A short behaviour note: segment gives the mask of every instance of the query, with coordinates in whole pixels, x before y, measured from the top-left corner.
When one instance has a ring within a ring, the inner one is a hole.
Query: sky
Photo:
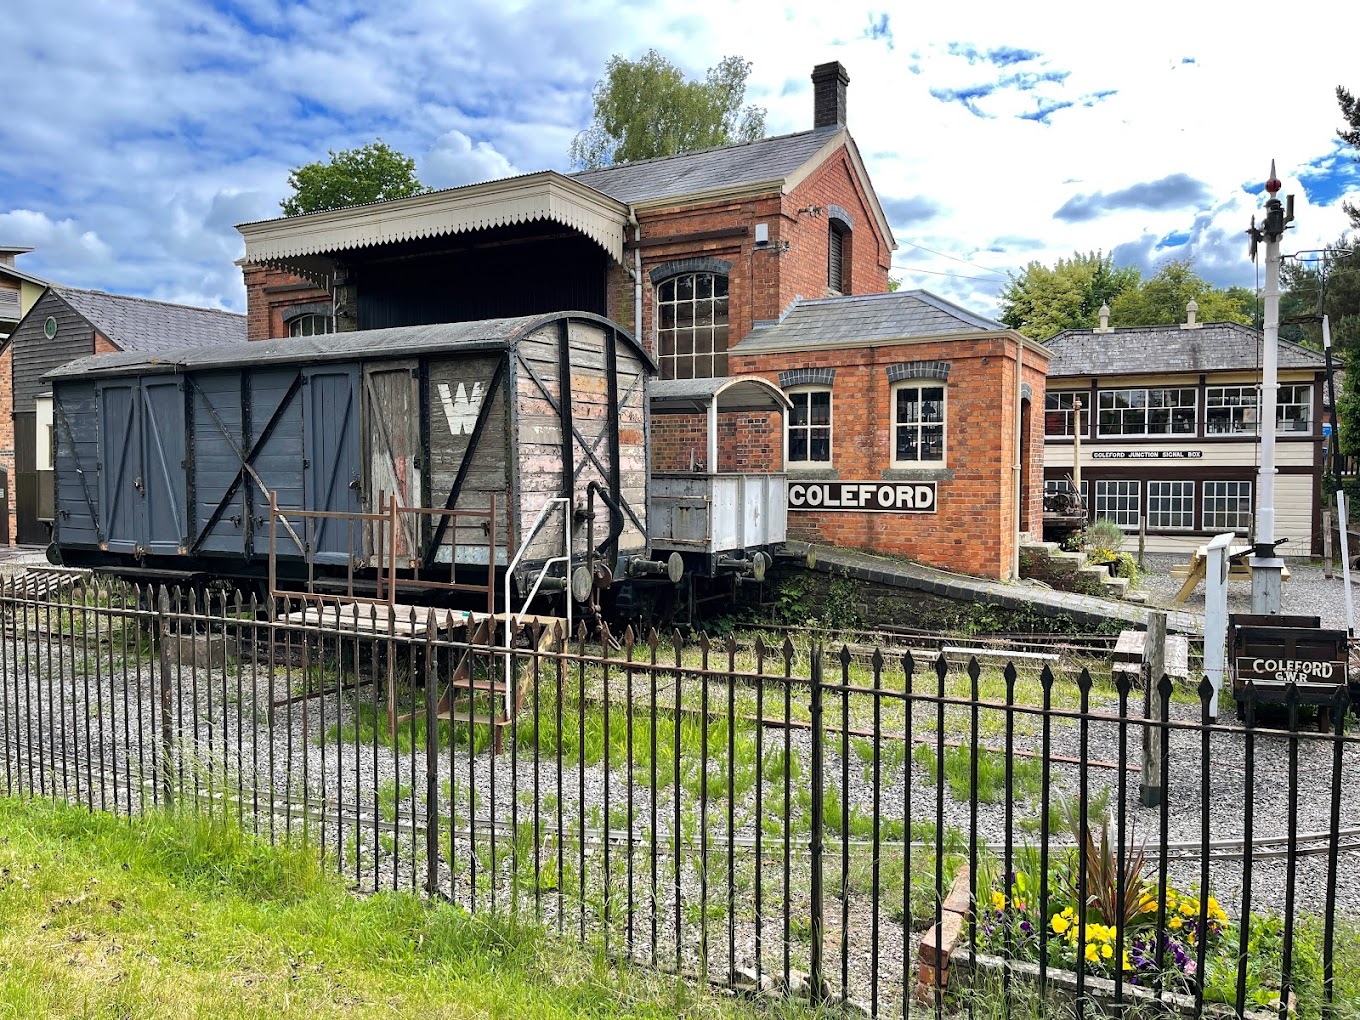
[[[765,108],[770,135],[805,130],[812,124],[811,68],[838,59],[849,71],[848,122],[898,241],[892,275],[985,314],[995,314],[1009,274],[1080,251],[1101,250],[1148,273],[1166,258],[1189,258],[1216,285],[1258,285],[1243,233],[1259,209],[1271,159],[1296,203],[1296,226],[1283,244],[1286,253],[1318,248],[1346,230],[1342,199],[1360,202],[1360,167],[1338,140],[1337,84],[1360,93],[1351,2],[1320,0],[1302,6],[1149,0],[1136,6],[1087,3],[768,3],[752,0],[531,3],[520,0],[303,0],[47,0],[7,4],[0,84],[0,244],[34,246],[18,267],[63,284],[244,311],[237,223],[276,216],[291,168],[380,138],[415,158],[420,179],[438,188],[542,169],[569,170],[569,143],[591,118],[591,91],[612,54],[634,58],[653,47],[694,77],[731,53],[752,61],[747,100]]]

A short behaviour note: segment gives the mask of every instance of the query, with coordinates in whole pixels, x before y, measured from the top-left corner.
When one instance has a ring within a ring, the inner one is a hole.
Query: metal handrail
[[[566,585],[566,633],[563,640],[569,640],[572,628],[572,597],[570,591],[570,578],[572,557],[571,536],[571,499],[567,497],[550,497],[531,524],[514,556],[508,564],[504,579],[505,633],[505,647],[504,660],[506,683],[505,697],[507,718],[513,713],[511,671],[511,663],[515,626],[515,615],[511,611],[511,585],[513,572],[552,511],[561,508],[563,515],[563,555],[551,557],[545,560],[540,571],[523,603],[525,607],[531,605],[552,565],[563,561]]]

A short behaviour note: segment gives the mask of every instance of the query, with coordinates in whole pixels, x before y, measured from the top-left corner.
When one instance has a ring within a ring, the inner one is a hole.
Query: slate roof
[[[834,125],[827,127],[667,157],[660,157],[571,174],[575,180],[622,202],[631,203],[693,194],[719,188],[731,188],[788,177],[844,128]]]
[[[1180,325],[1125,327],[1104,333],[1087,330],[1067,330],[1051,338],[1046,345],[1054,352],[1049,367],[1049,380],[1059,377],[1137,375],[1259,370],[1262,332],[1233,322],[1204,323],[1199,329],[1182,329]],[[1281,369],[1320,369],[1325,364],[1323,355],[1283,339],[1279,342],[1279,363]]]
[[[740,342],[732,348],[733,353],[747,354],[810,347],[837,347],[845,344],[895,340],[921,336],[1009,329],[1004,324],[969,311],[924,290],[898,291],[891,293],[860,295],[796,301],[779,321],[760,323]]]
[[[705,410],[716,398],[719,411],[744,411],[777,410],[790,406],[790,401],[777,386],[761,376],[743,376],[680,380],[676,379],[653,381],[650,391],[650,402],[653,413],[691,413],[697,410]]]
[[[101,333],[124,351],[151,352],[183,347],[203,347],[246,340],[246,315],[90,290],[54,287],[54,291]]]
[[[594,321],[614,329],[640,352],[629,333],[599,315],[584,312],[563,312],[507,318],[396,327],[309,336],[191,346],[167,347],[154,351],[131,350],[82,358],[50,372],[43,378],[170,373],[184,370],[284,364],[290,366],[329,361],[349,361],[371,356],[417,356],[423,353],[451,350],[462,352],[506,350],[542,325],[563,318]],[[641,354],[654,370],[656,365],[645,352]]]

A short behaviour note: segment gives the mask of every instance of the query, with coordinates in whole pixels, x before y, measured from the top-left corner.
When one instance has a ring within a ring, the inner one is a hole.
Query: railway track
[[[241,793],[176,790],[177,800],[189,799],[210,810],[234,807],[243,819],[255,813],[263,830],[269,817],[342,827],[352,830],[424,837],[427,828],[422,815],[411,811],[409,797],[386,812],[349,799],[298,796],[275,791],[271,798],[267,784],[257,790],[253,786]],[[1249,853],[1253,862],[1282,859],[1319,857],[1331,854],[1333,835],[1325,831],[1259,836],[1249,841],[1239,838],[1209,840],[1209,862],[1222,864],[1244,861]],[[103,787],[127,805],[132,799],[124,774],[114,778],[110,769],[99,770],[79,756],[46,752],[44,764],[50,776],[55,774],[57,762],[66,764],[67,774],[75,776],[78,792],[87,774],[97,777]],[[650,849],[653,843],[644,834],[623,829],[588,826],[584,829],[585,845]],[[512,823],[504,820],[478,819],[453,828],[453,836],[464,840],[504,838],[508,847],[516,834]],[[1342,825],[1335,835],[1337,856],[1360,854],[1360,825]],[[1201,860],[1199,840],[1168,841],[1165,850],[1167,861]],[[152,803],[156,781],[139,770],[132,771],[133,784],[143,804]],[[930,841],[878,840],[877,847],[881,850],[931,850],[937,845]],[[11,768],[37,770],[38,762],[25,751],[9,753]],[[564,836],[574,842],[583,834],[574,814],[562,812]],[[782,851],[786,838],[761,834],[761,851]],[[1128,844],[1128,853],[1142,849],[1149,860],[1161,860],[1162,847],[1155,843],[1147,846]],[[556,834],[556,812],[549,812],[546,822],[540,815],[540,833],[547,838]],[[757,838],[738,834],[732,838],[733,847],[753,852]],[[1049,840],[1050,854],[1078,849],[1076,842]],[[876,846],[872,839],[852,838],[844,842],[852,849],[871,850]],[[801,855],[810,853],[808,838],[788,840],[791,851]],[[1006,848],[1002,841],[979,841],[978,846],[1000,855]],[[532,826],[532,813],[520,807],[521,827]],[[441,840],[449,836],[447,817],[441,815]],[[49,782],[50,792],[39,796],[58,796],[55,782]],[[236,774],[230,769],[224,778],[229,782]],[[86,802],[66,795],[74,804]],[[650,817],[646,811],[638,811],[639,817]]]

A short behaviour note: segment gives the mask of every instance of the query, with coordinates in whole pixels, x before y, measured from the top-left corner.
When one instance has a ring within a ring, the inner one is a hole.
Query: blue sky
[[[652,45],[695,76],[731,52],[754,61],[748,99],[766,107],[771,134],[810,128],[812,65],[837,58],[850,70],[849,122],[900,243],[894,275],[988,313],[1009,273],[1080,250],[1102,249],[1147,270],[1164,258],[1194,256],[1202,272],[1219,284],[1255,285],[1243,237],[1272,157],[1297,203],[1298,225],[1285,248],[1315,248],[1343,231],[1342,199],[1360,200],[1360,169],[1337,143],[1336,84],[1360,90],[1347,33],[1277,30],[1293,44],[1269,47],[1270,26],[1239,8],[1231,19],[1207,5],[1144,2],[1137,18],[1092,16],[1098,5],[814,3],[529,3],[512,0],[393,0],[380,6],[348,0],[118,0],[46,0],[7,9],[7,52],[0,64],[0,243],[36,246],[18,265],[59,282],[242,310],[237,222],[276,215],[289,168],[378,137],[415,157],[423,180],[440,187],[546,168],[568,169],[567,147],[590,117],[590,91],[611,54],[639,55]],[[1350,5],[1330,0],[1309,6],[1310,24],[1343,23]]]

